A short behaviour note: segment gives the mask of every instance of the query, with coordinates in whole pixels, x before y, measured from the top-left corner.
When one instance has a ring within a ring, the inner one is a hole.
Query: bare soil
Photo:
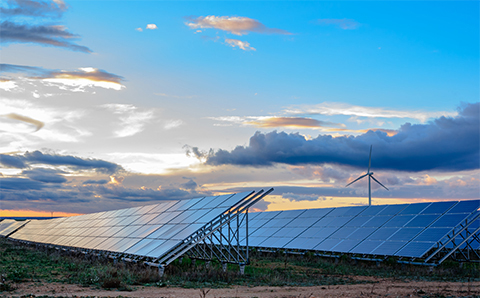
[[[0,293],[0,297],[34,297],[44,296],[57,297],[61,296],[66,297],[153,297],[184,298],[198,297],[202,298],[239,297],[245,298],[260,297],[270,298],[337,297],[463,297],[480,297],[480,282],[443,282],[421,281],[409,281],[368,277],[352,277],[353,279],[370,282],[361,284],[305,287],[256,287],[234,286],[230,288],[212,289],[191,289],[168,287],[132,287],[132,291],[125,291],[97,289],[68,284],[54,283],[21,283],[15,285],[16,290],[9,292]]]

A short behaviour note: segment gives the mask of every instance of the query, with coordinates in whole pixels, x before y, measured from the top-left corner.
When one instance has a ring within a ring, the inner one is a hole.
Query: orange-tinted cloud
[[[42,77],[38,77],[36,78],[47,82],[58,83],[68,85],[81,87],[90,86],[102,87],[108,89],[112,89],[119,90],[125,87],[120,82],[124,79],[117,75],[109,73],[105,71],[90,67],[85,67],[75,71],[53,71],[49,73]]]
[[[222,30],[231,33],[235,35],[245,35],[251,32],[266,34],[283,34],[290,35],[291,33],[282,29],[270,28],[267,27],[258,21],[247,17],[214,16],[214,15],[203,17],[204,16],[188,18],[189,22],[185,24],[192,29],[197,29],[212,28]]]
[[[109,184],[117,185],[121,185],[124,179],[124,177],[122,176],[110,176],[110,180]]]
[[[256,120],[250,121],[246,121],[245,124],[253,125],[253,126],[265,128],[281,127],[300,128],[317,128],[322,127],[325,125],[338,125],[338,124],[320,121],[315,119],[310,118],[296,117],[270,117],[266,118],[260,118]]]
[[[54,70],[31,66],[8,64],[0,64],[0,67],[3,74],[18,78],[25,77],[36,80],[48,85],[54,85],[64,89],[68,86],[73,87],[72,91],[84,91],[84,87],[100,87],[108,89],[120,90],[126,87],[122,83],[123,77],[107,72],[103,70],[91,67],[85,67],[70,71],[64,70]]]
[[[233,116],[231,117],[210,117],[210,119],[225,122],[237,123],[237,124],[254,126],[261,128],[276,128],[280,127],[294,129],[318,129],[327,132],[361,133],[365,133],[369,131],[380,131],[385,132],[389,137],[398,134],[396,130],[377,128],[373,128],[358,130],[354,130],[346,128],[342,128],[343,124],[324,121],[317,120],[312,118],[298,117],[243,117]],[[338,127],[331,127],[336,126]]]
[[[11,114],[4,115],[2,116],[11,119],[20,121],[32,124],[36,126],[36,131],[40,130],[44,125],[44,123],[38,120],[28,117],[24,116],[14,113],[9,113]]]

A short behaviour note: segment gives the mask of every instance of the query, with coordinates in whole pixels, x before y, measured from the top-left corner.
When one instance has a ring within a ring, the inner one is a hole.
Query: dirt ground
[[[53,283],[23,283],[15,285],[17,289],[11,292],[0,293],[0,297],[19,297],[27,295],[37,296],[90,297],[153,297],[184,298],[198,297],[202,298],[239,297],[245,298],[260,297],[270,298],[337,297],[462,297],[480,297],[480,282],[437,282],[415,281],[404,281],[392,279],[356,278],[371,282],[369,283],[350,285],[319,286],[309,287],[256,287],[234,286],[230,288],[216,289],[188,289],[168,287],[137,287],[132,291],[105,290],[101,289],[87,288],[76,285]]]

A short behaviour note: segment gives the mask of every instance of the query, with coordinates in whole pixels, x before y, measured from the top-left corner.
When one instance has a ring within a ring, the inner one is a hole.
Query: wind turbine
[[[369,206],[371,206],[371,179],[372,179],[383,187],[387,190],[389,189],[386,187],[373,177],[374,172],[370,172],[371,162],[372,146],[371,144],[370,150],[369,161],[367,173],[359,177],[350,183],[345,186],[346,187],[347,187],[357,181],[367,176],[368,176],[368,181],[369,199]]]

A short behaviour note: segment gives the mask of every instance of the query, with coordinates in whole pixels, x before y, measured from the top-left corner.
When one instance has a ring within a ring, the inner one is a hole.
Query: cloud
[[[86,87],[99,87],[107,89],[121,90],[126,87],[122,83],[123,77],[98,69],[90,67],[84,67],[77,70],[70,71],[64,70],[54,70],[37,67],[8,64],[0,64],[0,73],[6,75],[15,76],[19,79],[25,76],[29,79],[38,81],[48,86],[54,86],[76,92],[84,92]]]
[[[259,33],[264,34],[279,34],[290,35],[291,33],[282,29],[270,28],[267,27],[258,21],[247,17],[213,16],[215,15],[210,16],[190,17],[187,18],[188,22],[185,24],[192,29],[199,29],[212,28],[222,30],[238,36],[245,35],[251,32]]]
[[[60,174],[64,174],[66,172],[50,169],[41,168],[37,168],[35,169],[22,171],[23,176],[24,175],[32,180],[47,183],[64,183],[68,180]]]
[[[143,131],[145,126],[154,116],[153,111],[142,111],[144,112],[137,111],[138,108],[132,105],[122,104],[106,104],[101,106],[110,110],[115,114],[120,115],[120,125],[119,123],[120,128],[114,132],[115,136],[120,138],[123,137],[132,136]]]
[[[166,97],[180,99],[190,99],[196,97],[191,95],[183,96],[176,95],[161,93],[156,93],[154,94],[159,96]]]
[[[380,131],[370,131],[358,136],[344,136],[334,138],[328,135],[320,135],[316,138],[307,140],[304,136],[297,133],[272,132],[265,134],[258,132],[250,138],[249,146],[238,146],[231,151],[221,149],[208,156],[206,163],[212,165],[231,164],[249,166],[270,166],[277,163],[294,165],[311,164],[324,164],[328,163],[346,165],[362,168],[366,167],[366,159],[370,145],[373,145],[372,166],[377,169],[386,169],[402,171],[423,171],[435,169],[441,171],[457,171],[478,169],[480,165],[480,127],[479,123],[480,103],[466,104],[460,109],[457,117],[440,117],[426,124],[420,124],[414,125],[407,123],[401,126],[397,134],[390,136]]]
[[[153,30],[158,29],[157,25],[155,24],[147,24],[146,29]]]
[[[23,178],[6,178],[0,177],[0,189],[4,190],[0,192],[0,199],[5,199],[5,195],[7,195],[6,189],[7,190],[39,190],[45,187],[45,185],[41,182]],[[3,210],[3,205],[2,208]]]
[[[322,25],[333,25],[345,30],[350,30],[357,29],[361,24],[356,21],[352,19],[348,19],[344,18],[345,19],[318,19],[315,23]]]
[[[198,186],[198,184],[192,179],[183,177],[185,178],[183,179],[188,179],[189,181],[180,185],[181,190],[182,189],[189,190],[195,190]]]
[[[45,154],[39,151],[34,151],[32,152],[26,152],[24,155],[25,158],[30,164],[35,163],[39,164],[58,165],[72,166],[76,169],[93,169],[99,172],[104,173],[114,173],[118,171],[122,170],[122,167],[114,163],[109,162],[102,160],[97,159],[83,158],[67,155]]]
[[[91,132],[81,127],[84,123],[79,123],[85,116],[85,111],[82,109],[77,109],[61,107],[53,107],[45,106],[43,101],[13,100],[1,98],[0,101],[0,110],[3,115],[0,115],[0,147],[0,152],[7,152],[30,148],[40,148],[45,141],[50,142],[79,142],[86,137],[91,135]],[[29,121],[19,121],[20,117],[4,117],[11,114],[20,115],[24,119]],[[45,124],[39,130],[35,130],[40,127],[41,123]],[[35,121],[28,120],[29,118]]]
[[[40,130],[44,125],[44,123],[38,120],[25,116],[20,115],[15,113],[9,113],[11,114],[1,115],[0,116],[0,117],[4,117],[10,119],[20,121],[34,125],[36,128],[35,132],[36,131]]]
[[[135,29],[135,30],[139,32],[143,32],[143,29],[139,27]]]
[[[123,183],[124,179],[124,177],[122,176],[117,176],[113,175],[109,177],[111,178],[110,179],[109,184],[117,185],[121,185]]]
[[[73,186],[68,183],[46,183],[25,178],[6,178],[0,177],[0,200],[2,203],[2,209],[21,209],[49,211],[69,211],[74,210],[79,213],[86,213],[118,209],[136,206],[142,206],[148,203],[154,203],[167,200],[178,200],[196,197],[202,197],[208,195],[213,195],[209,192],[198,192],[194,190],[181,189],[175,186],[163,187],[157,189],[145,188],[132,188],[116,185],[96,183],[83,184],[78,186]]]
[[[172,120],[166,121],[165,126],[164,124],[164,128],[165,130],[169,130],[175,128],[176,128],[184,124],[185,123],[181,120],[179,119],[177,120]]]
[[[202,160],[205,161],[208,157],[214,153],[213,148],[212,150],[211,148],[209,152],[200,150],[198,147],[194,147],[187,145],[185,145],[181,148],[185,149],[185,152],[188,157],[194,157],[198,159],[198,160]]]
[[[340,167],[333,167],[325,165],[320,166],[302,165],[300,166],[290,166],[289,169],[291,172],[297,174],[310,180],[317,180],[322,182],[327,183],[345,182],[350,176],[349,172],[348,172]]]
[[[292,201],[316,201],[322,198],[315,194],[297,194],[289,193],[285,193],[281,195],[283,198],[288,199]]]
[[[325,121],[304,117],[255,116],[222,116],[220,117],[207,117],[208,119],[245,126],[252,126],[262,128],[275,128],[298,129],[311,129],[320,130],[326,132],[332,132],[337,133],[341,132],[346,133],[365,133],[370,130],[375,131],[381,131],[386,133],[390,136],[396,135],[397,131],[391,129],[373,128],[357,130],[347,129],[344,124]],[[231,124],[221,124],[217,123],[213,126],[231,126]]]
[[[18,87],[16,83],[14,81],[8,80],[4,80],[0,79],[0,89],[4,90],[5,91],[11,91],[17,88]]]
[[[0,162],[3,166],[11,168],[18,168],[22,169],[27,168],[33,165],[63,166],[71,167],[76,170],[82,170],[87,169],[94,170],[100,173],[107,173],[111,174],[123,170],[122,166],[109,162],[97,159],[75,157],[70,155],[63,155],[43,153],[39,151],[27,152],[22,155],[12,155],[0,154]]]
[[[46,1],[19,0],[8,0],[4,2],[6,7],[0,7],[0,14],[4,16],[21,16],[44,17],[53,17],[55,18],[60,17],[67,8],[66,4],[62,0]]]
[[[0,164],[7,168],[15,168],[22,169],[27,167],[26,161],[21,157],[13,155],[0,154]]]
[[[342,115],[362,117],[373,118],[407,118],[416,119],[422,122],[424,122],[433,117],[448,116],[455,116],[457,113],[446,112],[442,111],[435,112],[415,111],[407,111],[391,110],[380,108],[365,107],[339,103],[324,102],[320,104],[312,106],[303,106],[291,107],[283,111],[289,114],[329,115]]]
[[[249,51],[251,50],[256,51],[256,49],[250,46],[250,42],[249,44],[248,42],[235,39],[227,39],[229,38],[225,39],[225,42],[232,47],[237,47],[245,51]]]
[[[341,124],[329,122],[322,121],[310,118],[296,117],[263,117],[256,120],[248,121],[244,123],[258,127],[267,128],[278,127],[301,128],[318,128],[326,126],[342,126]]]
[[[310,118],[300,117],[293,117],[251,116],[228,116],[226,117],[208,117],[208,119],[224,122],[228,122],[243,125],[259,127],[264,128],[281,127],[290,128],[322,128],[326,126],[345,126],[342,124],[325,121],[322,121]]]
[[[64,26],[60,25],[24,25],[18,24],[8,21],[3,21],[0,25],[0,29],[2,33],[2,43],[34,43],[42,45],[61,47],[76,51],[87,53],[92,53],[92,51],[87,47],[75,44],[70,40],[78,39],[80,36],[68,32]]]
[[[83,182],[84,185],[91,184],[98,184],[102,185],[103,184],[107,184],[109,181],[105,179],[97,180],[92,180],[90,179]]]
[[[124,79],[117,75],[112,74],[105,71],[89,67],[84,68],[80,68],[76,71],[52,71],[46,76],[37,78],[49,83],[71,86],[77,88],[72,91],[84,91],[84,87],[101,87],[107,89],[121,90],[126,87],[120,83]]]
[[[87,47],[78,45],[72,41],[80,38],[78,35],[68,32],[65,26],[57,24],[52,24],[52,21],[60,18],[67,8],[63,0],[39,0],[35,1],[31,0],[6,0],[0,8],[0,13],[5,21],[0,23],[0,30],[2,33],[1,43],[33,43],[45,46],[52,46],[70,49],[70,50],[88,53],[93,52]],[[19,21],[25,22],[23,24],[17,23]],[[48,22],[48,24],[42,24],[42,22]]]

